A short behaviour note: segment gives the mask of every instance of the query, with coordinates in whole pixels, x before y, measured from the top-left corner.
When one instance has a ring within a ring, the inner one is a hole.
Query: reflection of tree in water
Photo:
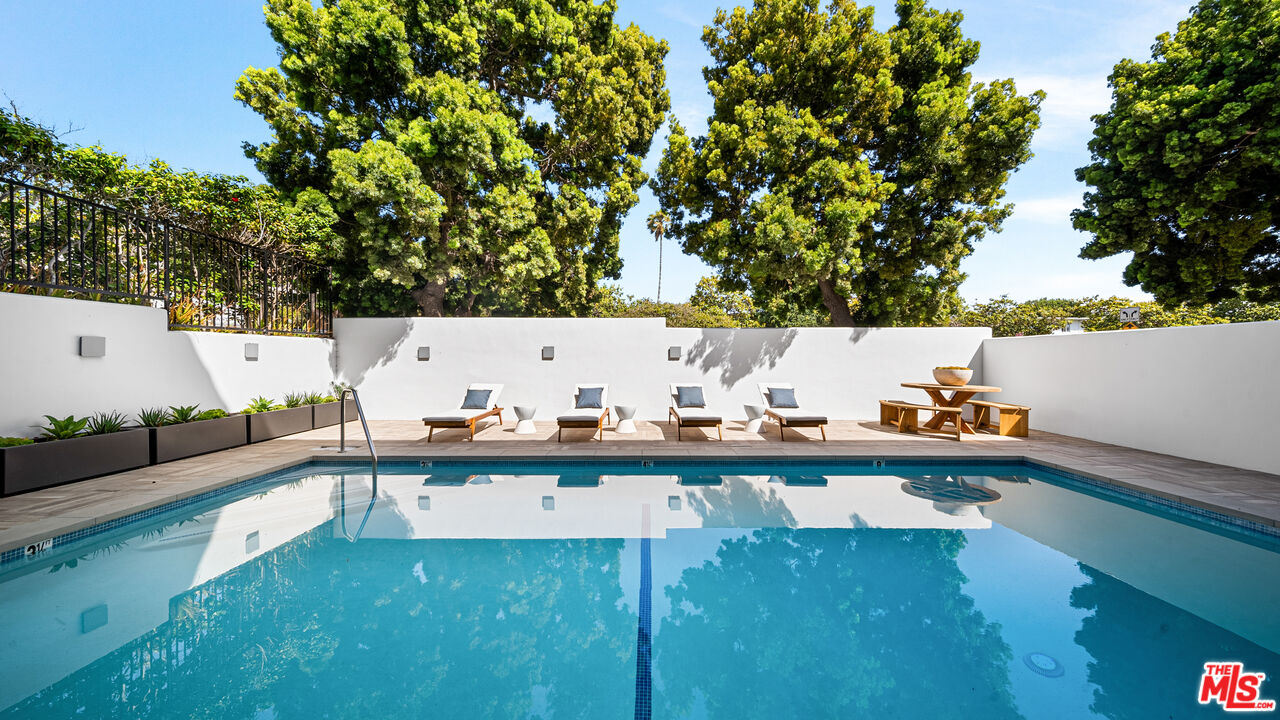
[[[661,680],[661,693],[655,692],[655,706],[665,701],[667,717],[686,717],[698,702],[705,702],[708,718],[849,717],[1018,718],[1006,672],[1011,653],[995,624],[988,623],[961,589],[966,580],[954,561],[965,542],[962,532],[942,530],[821,530],[765,529],[747,538],[723,541],[715,561],[684,571],[679,584],[666,589],[674,608],[655,639],[655,669]]]
[[[1265,671],[1269,678],[1280,669],[1279,656],[1231,632],[1081,563],[1079,568],[1090,580],[1071,592],[1071,606],[1094,612],[1083,620],[1074,640],[1094,658],[1088,665],[1088,680],[1096,686],[1091,710],[1113,720],[1146,720],[1150,718],[1180,718],[1190,716],[1223,717],[1221,706],[1200,707],[1196,697],[1204,662],[1225,660],[1242,661],[1247,671]],[[1263,697],[1272,698],[1275,694],[1264,681]]]
[[[200,718],[249,717],[269,707],[276,718],[525,717],[540,709],[559,718],[619,717],[633,712],[636,617],[623,610],[619,576],[622,540],[464,541],[362,541],[355,545],[325,537],[332,530],[321,528],[172,600],[169,622],[11,708],[5,715],[24,717]]]

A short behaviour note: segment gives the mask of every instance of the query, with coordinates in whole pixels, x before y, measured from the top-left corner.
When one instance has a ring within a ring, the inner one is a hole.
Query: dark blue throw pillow
[[[798,404],[795,398],[794,390],[790,388],[768,388],[771,407],[780,408],[799,408]]]
[[[602,403],[603,387],[584,387],[579,389],[575,408],[582,409],[602,409]]]
[[[702,388],[695,386],[680,386],[676,388],[677,393],[676,402],[677,406],[681,408],[690,407],[705,407],[705,401]]]
[[[486,409],[492,390],[488,389],[468,389],[462,405],[462,409]]]

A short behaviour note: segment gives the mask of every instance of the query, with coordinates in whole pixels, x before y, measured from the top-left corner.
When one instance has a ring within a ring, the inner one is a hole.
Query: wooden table
[[[900,385],[906,388],[922,389],[927,393],[935,406],[946,407],[960,407],[978,393],[986,393],[1001,392],[1001,388],[992,386],[970,385],[955,386],[932,383],[921,383],[905,382]],[[951,416],[943,413],[935,413],[933,418],[921,426],[927,429],[939,432],[949,421]],[[960,423],[960,431],[966,433],[977,434],[972,425],[957,415],[955,420]],[[943,394],[948,391],[953,391],[949,397]]]

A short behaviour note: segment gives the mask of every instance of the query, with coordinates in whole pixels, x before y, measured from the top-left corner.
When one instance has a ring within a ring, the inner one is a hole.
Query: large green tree
[[[979,45],[960,33],[961,13],[930,10],[922,0],[900,0],[895,25],[884,33],[873,28],[873,8],[859,8],[851,0],[833,0],[824,11],[815,0],[758,0],[752,10],[721,11],[702,35],[714,62],[703,71],[715,103],[707,134],[693,139],[675,123],[653,187],[673,220],[667,233],[719,270],[727,285],[751,289],[759,306],[791,315],[825,309],[834,324],[909,324],[938,321],[959,306],[960,261],[986,232],[998,229],[1012,209],[1001,202],[1009,173],[1027,160],[1042,93],[1019,96],[1011,79],[976,84],[967,69],[977,60]]]
[[[1280,0],[1202,0],[1173,35],[1158,36],[1151,62],[1120,61],[1110,77],[1114,100],[1110,111],[1095,117],[1097,126],[1089,146],[1094,161],[1075,174],[1093,189],[1085,195],[1084,208],[1072,214],[1075,228],[1094,234],[1080,255],[1091,260],[1130,251],[1135,254],[1123,274],[1126,284],[1140,286],[1165,304],[1210,302],[1240,296],[1262,301],[1280,299]]]
[[[348,311],[399,312],[415,304],[427,316],[497,312],[580,312],[590,307],[600,279],[619,275],[618,236],[622,218],[638,199],[636,192],[647,178],[640,164],[669,105],[663,63],[667,46],[630,26],[624,29],[613,23],[615,3],[583,0],[403,0],[326,0],[317,8],[308,0],[269,0],[265,17],[282,55],[279,68],[247,69],[237,85],[237,97],[263,116],[273,128],[274,140],[245,149],[271,183],[291,194],[329,203],[336,214],[341,241],[333,252],[341,303]]]

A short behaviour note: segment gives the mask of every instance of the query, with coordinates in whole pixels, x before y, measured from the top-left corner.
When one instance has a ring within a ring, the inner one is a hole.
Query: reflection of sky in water
[[[366,528],[356,531],[372,497],[367,477],[354,473],[295,478],[276,488],[189,512],[186,520],[6,573],[0,585],[0,661],[11,669],[0,695],[0,717],[330,716],[617,717],[633,713],[642,505],[650,506],[654,717],[732,718],[795,716],[1088,717],[1137,718],[1199,715],[1193,695],[1200,662],[1239,658],[1253,671],[1279,672],[1280,629],[1272,611],[1280,597],[1280,565],[1270,543],[1249,543],[1021,476],[986,477],[965,470],[967,482],[999,491],[1001,501],[962,513],[901,491],[903,477],[948,477],[931,468],[912,476],[787,467],[753,475],[729,474],[718,468],[620,474],[579,467],[533,475],[518,467],[456,467],[382,475]],[[1028,653],[1046,653],[1064,666],[1061,678],[1036,675],[1023,662]]]

